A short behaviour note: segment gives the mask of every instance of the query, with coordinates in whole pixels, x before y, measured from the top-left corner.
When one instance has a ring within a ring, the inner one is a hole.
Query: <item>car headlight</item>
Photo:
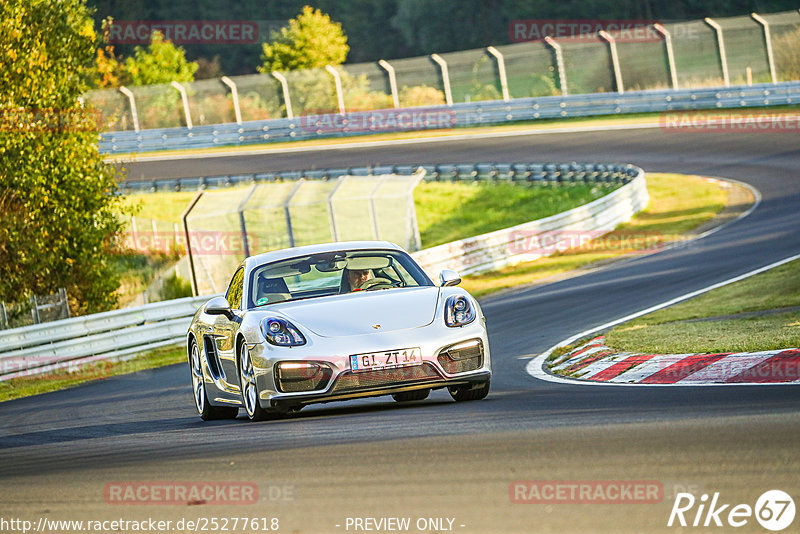
[[[278,318],[266,318],[261,323],[261,331],[268,342],[277,346],[298,346],[306,344],[306,340],[297,328],[292,323],[287,320]]]
[[[468,298],[462,295],[456,295],[450,297],[446,300],[444,314],[445,322],[448,327],[458,327],[466,325],[474,321],[476,317],[476,313]]]

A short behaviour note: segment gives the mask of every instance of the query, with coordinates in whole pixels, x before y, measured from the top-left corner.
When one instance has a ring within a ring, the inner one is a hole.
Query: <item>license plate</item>
[[[350,355],[350,363],[352,371],[360,371],[390,369],[422,364],[421,352],[420,348],[408,348],[390,351]]]

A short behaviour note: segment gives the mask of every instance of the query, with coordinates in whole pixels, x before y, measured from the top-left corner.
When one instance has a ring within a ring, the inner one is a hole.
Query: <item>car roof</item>
[[[337,242],[296,247],[272,251],[249,257],[245,260],[245,267],[247,271],[264,264],[291,258],[320,253],[335,252],[342,252],[358,250],[393,250],[404,251],[401,247],[394,243],[387,241],[349,241],[347,242]]]

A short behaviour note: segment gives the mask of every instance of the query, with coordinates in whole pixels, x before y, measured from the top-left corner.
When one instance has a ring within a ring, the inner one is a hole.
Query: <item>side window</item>
[[[232,278],[226,294],[226,298],[233,309],[241,309],[241,307],[243,288],[244,270],[243,268],[239,268]]]

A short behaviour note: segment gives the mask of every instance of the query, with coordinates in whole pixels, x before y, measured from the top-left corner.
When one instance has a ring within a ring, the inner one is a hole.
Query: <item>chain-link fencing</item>
[[[800,80],[800,12],[789,12],[651,25],[635,39],[611,32],[613,43],[598,32],[516,44],[394,60],[267,74],[257,74],[179,84],[165,84],[93,91],[86,94],[84,100],[101,110],[104,130],[115,131],[232,123],[256,120],[372,110],[555,95],[675,88],[690,88]],[[618,58],[618,70],[614,69],[614,47]],[[186,89],[186,104],[181,97],[181,87]]]

